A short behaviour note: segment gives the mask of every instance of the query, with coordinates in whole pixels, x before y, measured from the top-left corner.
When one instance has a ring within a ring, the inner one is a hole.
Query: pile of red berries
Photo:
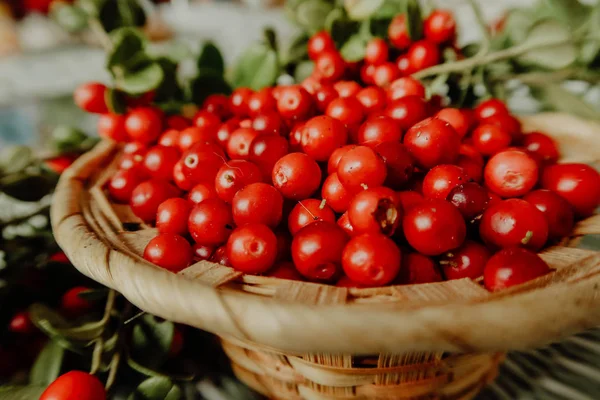
[[[181,116],[166,116],[152,106],[137,103],[124,115],[107,114],[103,85],[91,84],[80,87],[74,96],[82,109],[101,114],[98,131],[105,138],[125,142],[117,171],[106,187],[114,202],[129,203],[136,216],[158,228],[159,234],[148,243],[143,256],[150,262],[177,273],[195,261],[210,260],[246,273],[359,287],[432,282],[451,279],[484,277],[485,286],[492,291],[518,284],[549,272],[549,268],[535,252],[571,233],[575,219],[590,216],[600,202],[600,174],[585,164],[556,164],[560,154],[554,140],[541,132],[523,133],[519,122],[499,99],[489,99],[473,109],[440,108],[426,99],[424,86],[412,77],[401,77],[382,87],[337,80],[334,74],[330,81],[321,81],[309,91],[303,84],[254,90],[239,88],[231,96],[211,95],[191,121]]]

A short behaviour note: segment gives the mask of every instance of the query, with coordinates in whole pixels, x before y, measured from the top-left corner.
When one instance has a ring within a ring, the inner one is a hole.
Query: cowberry
[[[545,168],[542,177],[542,187],[553,191],[558,194],[569,202],[573,208],[577,217],[582,218],[591,216],[600,203],[600,174],[594,169],[588,165],[576,163],[570,163],[568,164],[556,164]]]
[[[412,43],[405,14],[399,14],[394,17],[390,23],[388,30],[388,37],[392,45],[398,49],[403,50],[408,48]]]
[[[428,114],[427,104],[424,99],[418,96],[411,95],[400,98],[389,103],[385,111],[386,115],[396,120],[403,132],[407,130],[419,122],[424,120],[427,118]]]
[[[387,87],[395,80],[400,77],[400,72],[396,64],[392,62],[386,62],[377,66],[375,69],[372,77],[374,84],[380,87]]]
[[[267,272],[274,264],[277,256],[277,238],[271,229],[265,225],[259,224],[250,224],[238,228],[233,231],[227,242],[227,255],[232,267],[239,271],[250,274],[259,274]]]
[[[160,135],[158,142],[158,145],[168,147],[178,147],[179,143],[180,131],[175,129],[168,129]]]
[[[262,174],[259,168],[251,162],[243,160],[231,160],[221,166],[215,178],[215,189],[219,197],[225,202],[230,203],[237,191],[250,184],[253,183],[262,181]]]
[[[112,176],[108,184],[108,190],[112,199],[120,203],[127,203],[130,201],[133,190],[145,179],[134,169],[130,169],[128,170],[119,170]]]
[[[262,135],[285,135],[287,131],[287,126],[286,128],[285,122],[277,112],[273,111],[257,115],[252,119],[252,123],[251,128],[257,132]]]
[[[225,243],[232,231],[234,223],[232,213],[231,206],[220,199],[216,198],[209,198],[195,205],[190,214],[188,221],[188,229],[192,237],[196,243],[213,246],[217,246]]]
[[[274,267],[267,272],[266,275],[267,276],[274,278],[290,280],[298,281],[302,281],[305,279],[297,270],[292,262],[287,261],[277,263]]]
[[[277,110],[282,117],[288,120],[293,120],[304,121],[312,114],[313,108],[313,101],[312,97],[305,89],[298,85],[283,87],[280,95],[277,101]]]
[[[339,161],[337,171],[338,177],[343,186],[352,193],[356,192],[369,188],[381,186],[384,182],[386,178],[387,172],[385,163],[381,156],[372,149],[365,146],[356,146],[344,154]]]
[[[125,121],[125,129],[128,135],[132,140],[144,143],[151,143],[157,140],[162,131],[163,125],[161,115],[159,111],[153,108],[147,107],[141,107],[131,110],[127,115]]]
[[[446,199],[451,190],[457,186],[468,182],[468,178],[463,169],[455,165],[447,164],[441,164],[431,169],[426,175],[423,181],[422,192],[425,198]]]
[[[505,115],[509,115],[509,111],[505,103],[498,99],[493,98],[484,101],[480,103],[475,108],[475,115],[478,120],[481,121],[484,119],[500,114]]]
[[[557,143],[549,136],[540,132],[532,132],[525,135],[523,141],[523,147],[530,153],[535,154],[542,159],[545,164],[555,164],[560,156]]]
[[[365,51],[365,55],[364,59],[366,63],[370,64],[379,65],[385,63],[388,59],[389,48],[385,40],[381,38],[372,38],[367,44]]]
[[[401,191],[397,193],[398,198],[404,212],[408,211],[410,209],[414,206],[424,201],[423,195],[415,191],[408,190],[406,191]]]
[[[49,385],[41,395],[39,400],[76,400],[80,399],[93,400],[106,400],[107,396],[103,383],[96,377],[85,372],[79,371],[70,371],[60,376]]]
[[[393,281],[399,273],[401,265],[401,251],[393,241],[385,235],[377,233],[367,233],[352,238],[344,248],[342,256],[342,266],[345,273],[351,280],[365,286],[372,287],[383,286]]]
[[[460,138],[454,129],[446,122],[439,119],[432,118],[428,118],[413,126],[408,130],[404,138],[404,143],[415,159],[418,166],[424,169],[429,169],[440,164],[451,164],[455,162],[458,156],[460,144]]]
[[[484,272],[484,283],[486,288],[491,291],[496,291],[501,290],[524,283],[538,277],[545,275],[551,271],[548,266],[535,252],[520,248],[508,248],[498,252],[488,260]]]
[[[337,168],[340,160],[347,152],[355,147],[355,145],[346,145],[335,150],[331,155],[328,161],[327,168],[328,175],[338,171]]]
[[[468,182],[456,186],[449,191],[446,200],[453,204],[461,213],[467,222],[473,222],[483,214],[490,204],[490,197],[487,190],[475,182]]]
[[[204,182],[196,185],[192,187],[189,191],[187,195],[187,199],[193,203],[197,204],[207,199],[212,198],[217,198],[218,196],[215,188],[212,182]]]
[[[301,229],[306,226],[317,221],[323,221],[335,223],[336,219],[334,212],[325,202],[315,199],[306,199],[298,202],[291,211],[288,217],[288,228],[291,234],[294,235]]]
[[[272,178],[274,186],[280,191],[285,198],[295,200],[301,200],[309,197],[319,188],[321,181],[321,170],[317,162],[304,153],[290,153],[281,158],[275,165],[273,169]]]
[[[470,128],[470,121],[468,117],[464,111],[460,109],[454,108],[444,108],[435,115],[436,118],[441,119],[447,122],[454,128],[456,132],[461,138],[465,136],[469,132]]]
[[[354,232],[354,229],[351,224],[348,217],[348,213],[344,212],[337,221],[337,225],[345,231],[347,235],[352,236],[353,236]]]
[[[195,145],[199,143],[215,143],[217,139],[216,135],[216,131],[210,129],[202,128],[194,126],[187,128],[180,132],[178,142],[178,146],[181,151],[184,152],[188,150]]]
[[[122,142],[126,141],[130,139],[125,128],[125,122],[126,120],[124,116],[115,114],[110,114],[106,113],[99,116],[97,123],[97,131],[99,135],[103,138],[112,140],[118,142]]]
[[[178,272],[190,265],[192,260],[192,247],[186,239],[179,235],[168,233],[160,233],[149,242],[145,248],[143,257],[148,261],[172,272]]]
[[[255,138],[259,136],[258,132],[251,128],[240,127],[232,132],[226,147],[227,155],[232,159],[246,159],[249,157],[249,153],[251,144]]]
[[[183,161],[180,159],[175,165],[173,169],[173,180],[177,187],[185,191],[190,190],[194,184],[191,179],[186,176],[183,172]]]
[[[108,108],[105,101],[105,94],[107,90],[106,86],[97,82],[88,82],[90,83],[83,84],[77,87],[74,92],[74,101],[77,106],[83,110],[90,113],[102,114],[108,112]]]
[[[213,181],[218,171],[225,160],[223,152],[218,145],[210,144],[198,143],[183,154],[182,158],[183,162],[182,169],[183,174],[190,180],[193,185],[201,182]]]
[[[417,96],[425,99],[425,87],[421,83],[421,82],[411,77],[405,76],[407,77],[402,77],[393,81],[387,89],[387,98],[390,103],[401,98],[409,96]]]
[[[157,210],[156,222],[156,226],[161,233],[171,233],[181,235],[186,235],[188,231],[188,223],[189,215],[194,204],[188,200],[181,198],[171,198],[160,204]]]
[[[456,33],[456,22],[451,12],[446,10],[435,10],[423,21],[423,32],[426,38],[431,41],[438,44],[443,44],[454,40]]]
[[[461,247],[445,254],[441,258],[439,262],[446,278],[450,280],[456,279],[469,278],[474,279],[482,277],[486,263],[491,256],[491,251],[485,246],[472,240],[467,240]]]
[[[325,115],[321,115],[308,120],[305,124],[302,132],[301,143],[303,151],[317,161],[327,161],[331,155],[336,149],[341,147],[346,144],[348,137],[347,130],[343,123],[336,119]]]
[[[237,89],[233,92],[229,98],[229,102],[228,106],[231,113],[238,117],[247,117],[249,114],[249,109],[248,104],[249,100],[253,93],[252,89],[243,87]]]
[[[249,97],[248,102],[248,108],[250,116],[256,116],[267,112],[271,112],[276,110],[277,104],[272,94],[272,89],[267,87],[255,92]]]
[[[395,120],[386,116],[367,119],[360,127],[358,133],[358,144],[359,144],[374,148],[380,143],[388,141],[400,141],[402,137],[402,131]]]
[[[273,168],[277,161],[289,152],[289,142],[284,137],[269,135],[260,135],[252,141],[248,157],[250,161],[257,165],[261,171],[263,178],[270,179],[272,174]]]
[[[232,118],[221,125],[217,131],[216,136],[217,143],[223,148],[225,149],[230,138],[232,132],[240,127],[240,120],[236,118]]]
[[[178,196],[180,192],[176,187],[164,180],[158,179],[151,179],[137,185],[132,192],[130,202],[130,206],[134,214],[145,222],[150,222],[155,220],[158,207],[161,203],[170,198]]]
[[[187,118],[183,116],[177,115],[173,115],[166,118],[166,126],[170,129],[180,131],[190,126],[191,126],[191,121]]]
[[[342,122],[350,131],[357,130],[364,118],[364,110],[361,103],[355,98],[336,98],[328,106],[325,113],[328,116],[336,119]]]
[[[335,43],[327,31],[320,31],[312,36],[309,40],[307,46],[308,55],[311,60],[316,60],[319,55],[325,52],[331,51],[335,51]]]
[[[538,179],[538,166],[534,159],[525,152],[518,150],[505,150],[494,155],[488,162],[484,170],[484,178],[486,186],[492,191],[502,197],[516,197],[524,195],[534,187]]]
[[[335,99],[339,97],[337,90],[331,85],[325,84],[318,88],[313,95],[314,101],[318,110],[321,112],[324,112],[330,103]]]
[[[416,72],[439,64],[441,59],[441,55],[436,43],[428,40],[419,40],[411,45],[407,54],[409,61],[411,71]]]
[[[403,284],[419,284],[439,282],[443,280],[439,267],[436,262],[429,257],[419,253],[413,252],[404,252],[402,259],[402,267],[399,275],[397,279],[398,283]]]
[[[31,320],[28,312],[18,312],[12,317],[9,323],[9,331],[14,333],[23,334],[29,334],[35,332],[36,328],[34,324],[33,324]]]
[[[511,135],[511,142],[513,145],[521,143],[523,139],[524,135],[522,131],[521,123],[516,118],[511,115],[507,114],[497,114],[482,120],[480,124],[494,125],[500,128]]]
[[[510,134],[498,126],[489,124],[481,124],[472,132],[472,143],[479,153],[485,156],[491,156],[505,149],[510,145],[512,138]]]
[[[274,228],[278,226],[282,219],[283,209],[283,199],[279,191],[272,186],[265,183],[256,182],[248,185],[237,192],[233,198],[231,207],[234,221],[236,225],[241,226],[247,224],[259,223]]]
[[[346,63],[340,54],[335,51],[327,51],[318,55],[315,61],[315,69],[324,83],[333,83],[342,78],[346,70]]]
[[[367,115],[373,112],[377,111],[381,111],[385,109],[387,103],[386,98],[386,94],[384,89],[374,86],[370,86],[360,90],[356,95],[356,99],[360,102],[364,110]]]
[[[351,201],[348,208],[348,216],[356,234],[371,233],[381,233],[389,236],[393,235],[402,219],[402,210],[399,199],[395,192],[391,189],[384,187],[375,187],[359,192]]]
[[[399,189],[405,186],[410,180],[412,178],[415,167],[414,158],[404,145],[397,141],[387,141],[378,144],[374,149],[381,156],[385,163],[387,172],[386,178],[384,184],[389,187],[395,189]]]
[[[198,262],[199,261],[207,261],[211,259],[215,251],[214,247],[196,243],[192,246],[193,256],[193,260]]]
[[[353,97],[357,95],[357,94],[362,88],[357,82],[353,81],[339,81],[334,83],[333,87],[337,93],[339,98],[340,97],[344,98],[349,97]]]
[[[327,202],[325,203],[336,212],[341,213],[346,211],[350,203],[352,196],[344,187],[339,180],[337,173],[334,172],[327,177],[323,183],[321,193],[322,198]]]
[[[178,149],[174,147],[167,147],[158,145],[160,146],[155,146],[149,149],[144,158],[144,162],[143,164],[147,175],[157,179],[161,179],[168,180],[172,179],[174,166],[180,160],[180,153]]]
[[[548,223],[548,238],[551,240],[557,240],[568,236],[573,229],[574,223],[574,213],[570,204],[564,198],[549,190],[541,189],[530,192],[522,198],[533,205],[544,214]]]

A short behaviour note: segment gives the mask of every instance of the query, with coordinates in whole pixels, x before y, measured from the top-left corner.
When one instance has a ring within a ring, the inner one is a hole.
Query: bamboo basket
[[[141,255],[146,244],[156,233],[155,229],[145,225],[132,214],[128,206],[110,203],[102,188],[114,171],[118,145],[102,141],[96,148],[76,161],[62,176],[55,193],[51,216],[56,239],[77,268],[85,275],[120,292],[135,305],[152,314],[209,331],[218,335],[238,377],[260,393],[277,399],[470,399],[495,376],[504,351],[541,345],[600,324],[600,253],[574,247],[583,235],[600,234],[600,215],[595,215],[577,224],[570,238],[565,238],[561,244],[544,250],[540,255],[556,270],[548,275],[499,293],[488,293],[478,282],[468,279],[420,285],[393,286],[373,289],[351,289],[258,276],[244,275],[230,268],[208,262],[199,262],[174,275],[143,260]],[[565,114],[548,113],[522,118],[525,131],[540,130],[551,134],[561,145],[564,160],[592,163],[600,159],[600,126]]]

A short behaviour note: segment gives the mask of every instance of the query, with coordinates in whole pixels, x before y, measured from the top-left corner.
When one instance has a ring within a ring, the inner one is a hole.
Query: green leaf
[[[121,90],[110,88],[105,91],[105,102],[110,112],[114,114],[125,114],[127,110],[127,100],[125,95]]]
[[[107,32],[111,32],[116,29],[124,27],[140,27],[144,25],[146,21],[146,18],[144,10],[140,5],[137,0],[115,0],[110,1],[106,1],[99,11],[99,18],[103,26]]]
[[[236,66],[233,72],[233,83],[235,87],[248,87],[257,90],[274,84],[279,76],[281,72],[276,52],[263,44],[259,44],[251,47],[243,53]]]
[[[200,70],[198,75],[190,84],[191,98],[194,104],[202,104],[206,97],[212,94],[231,94],[231,88],[222,75],[212,70]]]
[[[55,128],[52,133],[52,138],[53,146],[60,152],[66,153],[71,152],[75,152],[79,150],[81,144],[88,136],[80,130],[76,128],[62,125]]]
[[[76,33],[81,31],[87,27],[87,16],[85,11],[77,6],[60,3],[57,7],[52,7],[51,16],[54,21],[65,30],[71,33]]]
[[[363,60],[365,55],[367,42],[362,35],[356,34],[349,39],[340,50],[340,53],[344,59],[349,62],[354,62],[358,61]]]
[[[564,23],[572,29],[579,27],[584,21],[589,13],[589,8],[577,0],[542,0],[542,1],[540,6],[548,11],[548,15]]]
[[[213,42],[208,41],[203,43],[197,61],[197,65],[199,69],[205,69],[205,68],[214,70],[222,74],[224,71],[224,61],[221,53],[217,47],[215,46]]]
[[[294,76],[296,82],[301,82],[312,74],[313,71],[315,66],[313,61],[307,60],[299,63],[298,64],[295,69]]]
[[[54,187],[56,182],[55,181],[39,175],[30,175],[19,173],[3,178],[0,182],[0,191],[3,191],[5,194],[18,200],[29,202],[38,201],[49,193]]]
[[[109,35],[113,44],[113,48],[108,57],[107,67],[110,69],[116,66],[120,66],[124,69],[134,68],[142,61],[148,60],[148,56],[143,52],[146,47],[146,40],[141,32],[137,29],[126,27],[114,31]],[[143,58],[140,54],[144,56]]]
[[[308,58],[307,45],[309,37],[306,34],[302,33],[294,39],[280,56],[282,65],[287,66],[285,65],[293,64],[297,63]]]
[[[130,396],[128,400],[178,400],[182,398],[182,390],[169,379],[162,377],[152,377],[142,382]]]
[[[161,67],[158,63],[152,63],[136,71],[128,72],[120,79],[117,82],[118,88],[130,94],[143,94],[159,87],[164,77],[163,69]]]
[[[3,174],[10,174],[19,172],[32,163],[33,159],[33,152],[29,147],[21,145],[16,145],[3,148],[0,152],[0,168]]]
[[[382,19],[388,19],[388,22],[394,17],[404,11],[404,0],[385,0],[383,3],[372,16],[373,18]]]
[[[311,35],[323,29],[324,27],[327,16],[333,8],[333,5],[323,0],[307,0],[300,3],[296,9],[295,14],[296,22],[311,34]]]
[[[77,0],[75,4],[85,12],[88,16],[93,18],[98,17],[102,8],[107,1],[108,0]]]
[[[50,341],[39,354],[30,372],[29,379],[31,384],[45,386],[49,385],[51,383],[59,376],[64,355],[64,349],[53,341]]]
[[[58,313],[46,306],[41,304],[33,304],[29,309],[30,317],[33,323],[41,330],[52,338],[60,338],[79,341],[89,341],[98,337],[102,334],[104,327],[104,321],[91,322],[80,326],[73,326]]]
[[[563,25],[556,21],[552,20],[545,20],[537,23],[530,30],[526,39],[523,43],[524,46],[543,46],[532,50],[518,57],[518,62],[524,65],[535,65],[539,67],[551,70],[561,69],[569,66],[576,60],[577,54],[576,48],[571,40],[571,34]],[[560,43],[546,46],[543,45],[548,43]]]
[[[174,335],[174,324],[169,321],[158,322],[156,318],[150,314],[146,314],[142,318],[138,319],[136,324],[133,329],[131,356],[138,362],[145,366],[153,368],[158,367],[166,360]]]
[[[330,34],[335,43],[337,48],[341,48],[346,41],[354,34],[356,33],[359,28],[360,24],[359,22],[348,19],[342,9],[338,8],[333,10],[327,18],[326,27],[330,32]]]
[[[383,4],[385,0],[344,0],[344,7],[349,17],[354,20],[364,20],[370,18]]]
[[[419,4],[417,0],[406,0],[404,6],[404,12],[406,15],[406,24],[410,37],[414,41],[419,40],[422,36],[422,26],[423,24],[421,12]]]
[[[538,96],[540,100],[553,109],[559,111],[580,116],[579,117],[596,120],[600,120],[600,112],[594,107],[578,96],[567,90],[562,86],[554,84],[550,84],[542,87],[538,87],[534,93],[538,92],[540,95]]]
[[[39,399],[41,395],[44,391],[46,387],[30,386],[0,386],[0,398],[3,400],[30,400]]]
[[[128,356],[127,361],[128,366],[139,373],[146,376],[153,377],[158,377],[165,378],[178,381],[191,381],[196,377],[193,375],[181,375],[167,374],[144,366],[140,364]]]
[[[515,9],[510,11],[506,19],[503,32],[505,32],[512,44],[515,45],[522,43],[526,38],[531,28],[536,21],[535,15],[532,15],[531,11],[526,9]]]
[[[583,42],[580,48],[580,52],[578,60],[585,65],[591,64],[600,57],[600,4],[597,4],[592,11],[586,24],[587,31],[590,36],[597,36]]]

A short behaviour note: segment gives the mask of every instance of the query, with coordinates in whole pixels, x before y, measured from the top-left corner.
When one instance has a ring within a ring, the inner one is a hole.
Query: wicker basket
[[[465,279],[439,283],[366,289],[351,289],[242,274],[230,268],[207,262],[199,262],[175,275],[144,261],[140,255],[156,231],[133,216],[128,206],[111,204],[102,188],[114,170],[118,146],[103,141],[64,173],[57,188],[52,209],[52,222],[57,240],[77,268],[87,276],[120,292],[138,307],[158,316],[204,329],[219,335],[236,374],[250,386],[269,397],[287,399],[469,399],[495,376],[503,351],[541,345],[600,323],[600,253],[571,247],[584,235],[600,233],[600,214],[578,223],[571,238],[566,238],[561,245],[546,249],[541,255],[556,271],[549,275],[500,293],[490,294],[475,281]],[[552,134],[561,145],[565,159],[591,163],[600,160],[600,126],[563,114],[542,114],[522,119],[526,130],[538,129]]]

